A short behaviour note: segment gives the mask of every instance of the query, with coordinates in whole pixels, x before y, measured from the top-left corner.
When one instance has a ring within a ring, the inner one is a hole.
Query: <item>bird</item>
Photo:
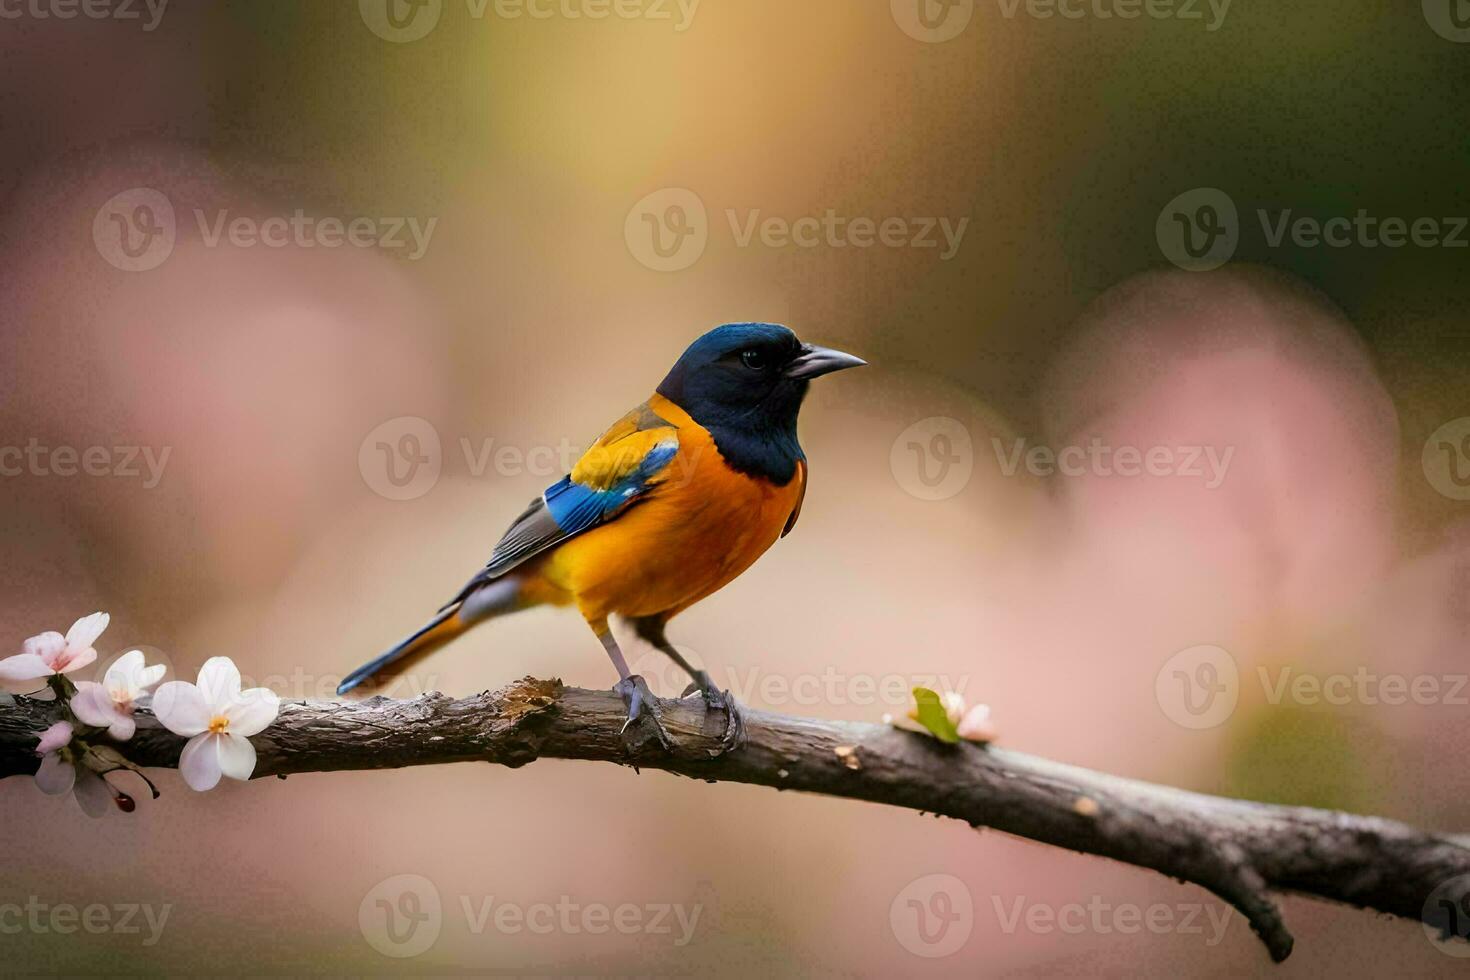
[[[721,324],[691,342],[649,398],[603,432],[566,475],[546,489],[509,525],[486,563],[426,624],[389,650],[348,674],[337,689],[340,696],[370,681],[381,681],[482,623],[535,606],[574,606],[599,640],[620,678],[614,687],[628,710],[623,729],[646,717],[659,741],[669,743],[645,679],[632,673],[608,622],[614,615],[630,623],[637,636],[671,658],[692,680],[684,695],[699,691],[709,708],[726,709],[726,741],[735,737],[738,720],[734,705],[704,671],[692,666],[666,637],[668,620],[732,582],[797,524],[807,485],[808,465],[797,434],[798,413],[812,379],[867,363],[853,354],[802,342],[787,326],[759,321]]]

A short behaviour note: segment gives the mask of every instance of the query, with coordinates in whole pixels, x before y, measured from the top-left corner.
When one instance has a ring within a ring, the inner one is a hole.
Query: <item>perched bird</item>
[[[707,675],[689,664],[664,635],[670,618],[732,581],[796,524],[807,483],[807,464],[797,436],[797,414],[812,378],[866,363],[854,355],[803,343],[784,325],[734,322],[710,330],[688,347],[649,399],[614,423],[563,478],[545,490],[508,528],[485,566],[425,626],[382,655],[352,672],[337,689],[342,695],[366,681],[397,672],[481,622],[541,604],[575,605],[601,642],[620,676],[616,689],[628,705],[628,724],[648,714],[660,739],[666,740],[645,681],[632,673],[609,627],[610,614],[628,619],[638,635],[674,660],[693,679],[686,695],[697,688],[711,707],[726,708],[729,726],[736,724],[734,710]]]

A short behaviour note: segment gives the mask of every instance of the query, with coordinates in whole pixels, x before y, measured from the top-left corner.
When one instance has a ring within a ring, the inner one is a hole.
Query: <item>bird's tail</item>
[[[369,681],[379,684],[400,673],[414,663],[448,643],[482,620],[514,609],[518,583],[510,579],[499,579],[491,582],[440,612],[424,626],[384,653],[349,673],[337,687],[337,695],[343,695]]]

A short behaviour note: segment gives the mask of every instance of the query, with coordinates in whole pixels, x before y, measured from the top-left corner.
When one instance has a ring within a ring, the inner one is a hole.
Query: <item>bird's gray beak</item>
[[[803,346],[801,354],[788,364],[784,372],[785,376],[792,379],[809,379],[845,369],[866,365],[866,361],[853,355],[832,349],[807,344]]]

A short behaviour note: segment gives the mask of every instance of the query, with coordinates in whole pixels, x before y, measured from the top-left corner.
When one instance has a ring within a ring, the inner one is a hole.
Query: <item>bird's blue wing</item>
[[[583,455],[570,474],[548,488],[511,524],[494,550],[487,564],[444,609],[456,604],[480,586],[567,539],[614,518],[653,490],[680,447],[676,428],[644,404],[614,425]]]

